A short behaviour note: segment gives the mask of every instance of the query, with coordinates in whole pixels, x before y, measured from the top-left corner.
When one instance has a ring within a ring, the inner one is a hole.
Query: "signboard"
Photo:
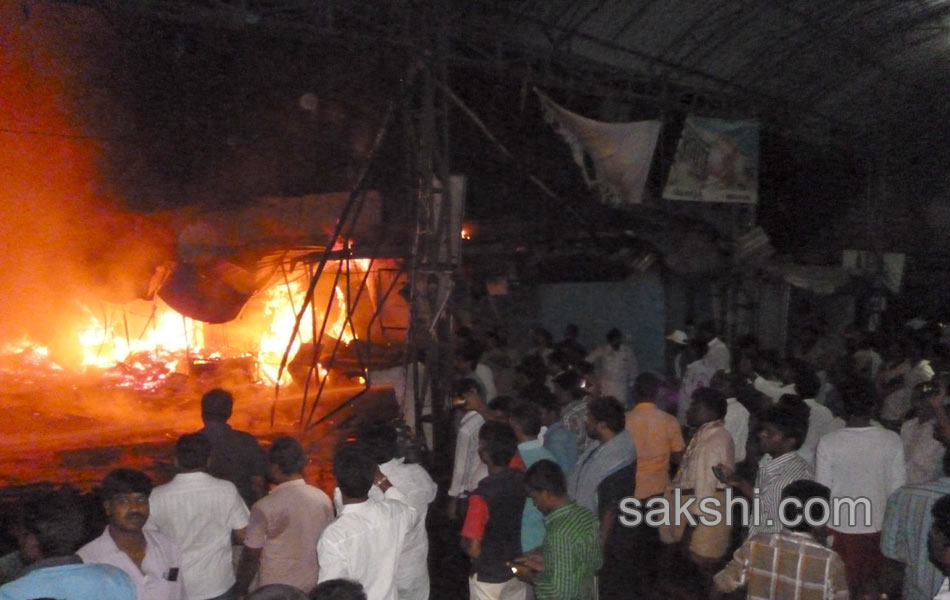
[[[759,125],[754,121],[730,121],[689,116],[685,121],[682,135],[663,195],[663,199],[674,200],[753,204],[758,201]]]

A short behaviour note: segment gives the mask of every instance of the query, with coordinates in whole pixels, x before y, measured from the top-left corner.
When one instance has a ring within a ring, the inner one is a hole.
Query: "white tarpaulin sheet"
[[[571,147],[574,159],[580,168],[588,186],[599,190],[603,203],[613,206],[640,204],[662,123],[658,121],[648,121],[621,123],[605,123],[582,117],[559,106],[539,91],[535,90],[541,100],[546,119],[564,138]],[[594,164],[595,173],[593,178],[588,172],[584,157],[585,152]]]

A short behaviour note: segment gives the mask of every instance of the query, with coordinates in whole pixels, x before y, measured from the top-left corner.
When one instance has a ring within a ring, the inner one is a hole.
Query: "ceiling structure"
[[[722,0],[701,2],[690,0],[520,0],[478,0],[487,12],[479,26],[484,36],[521,44],[536,55],[545,55],[581,78],[585,68],[592,68],[594,76],[621,90],[644,94],[694,110],[760,117],[767,123],[810,136],[879,141],[912,130],[912,135],[942,135],[949,112],[945,96],[950,87],[950,3],[945,0],[891,1]]]
[[[125,10],[147,11],[159,18],[236,28],[249,28],[312,39],[329,36],[375,43],[431,47],[419,22],[435,20],[444,24],[448,42],[442,46],[452,62],[499,70],[522,78],[525,84],[581,91],[622,101],[626,99],[702,114],[759,119],[768,127],[813,141],[903,148],[912,139],[931,155],[934,145],[944,149],[950,106],[945,97],[950,87],[950,0],[830,0],[473,0],[463,3],[435,1],[371,3],[341,0],[316,3],[309,0],[220,0],[193,2],[141,0],[125,4]],[[103,0],[79,0],[79,4],[107,5]]]

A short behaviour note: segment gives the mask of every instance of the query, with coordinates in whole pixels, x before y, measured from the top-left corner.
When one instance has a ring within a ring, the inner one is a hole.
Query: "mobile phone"
[[[722,468],[717,465],[712,467],[713,472],[715,477],[721,482],[726,483],[727,479],[726,475]]]

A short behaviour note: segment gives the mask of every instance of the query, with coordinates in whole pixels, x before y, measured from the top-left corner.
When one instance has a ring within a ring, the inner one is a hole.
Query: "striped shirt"
[[[569,502],[545,516],[546,535],[542,549],[544,568],[533,580],[536,600],[594,600],[597,596],[595,577],[603,562],[600,541],[600,521],[594,514],[573,502]]]
[[[746,585],[748,600],[783,599],[812,600],[846,600],[849,596],[844,564],[838,554],[818,542],[810,533],[785,531],[779,533],[755,535],[744,542],[724,569],[715,576],[714,585],[720,592],[730,593]]]
[[[462,417],[456,439],[454,463],[450,486],[447,493],[452,497],[457,497],[462,494],[476,489],[480,480],[488,475],[487,466],[481,460],[478,454],[478,437],[480,429],[486,420],[476,411],[468,411]]]
[[[904,563],[903,600],[931,600],[940,589],[944,576],[929,560],[927,537],[932,524],[931,510],[936,500],[950,493],[950,477],[943,477],[930,483],[904,486],[892,494],[888,499],[881,536],[881,549],[884,556]]]
[[[789,452],[776,458],[766,454],[760,460],[755,483],[760,501],[760,513],[757,521],[753,520],[749,527],[748,538],[758,533],[777,533],[782,530],[781,517],[779,510],[783,489],[792,482],[803,479],[812,480],[814,476],[813,472],[807,461],[795,452]]]

